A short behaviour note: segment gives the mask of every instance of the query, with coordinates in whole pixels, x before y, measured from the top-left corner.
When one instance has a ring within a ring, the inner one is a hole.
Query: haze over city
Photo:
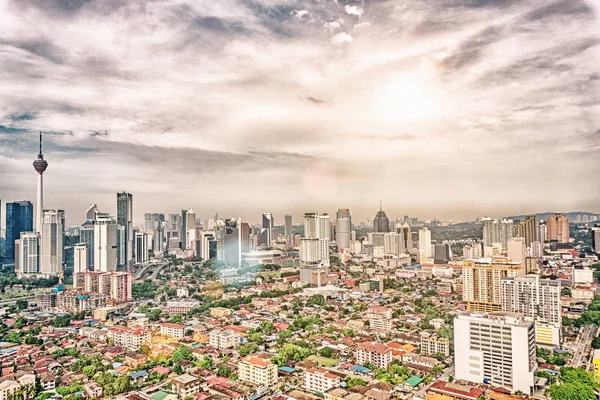
[[[598,1],[332,1],[256,0],[234,1],[4,1],[0,1],[0,183],[0,195],[6,199],[30,199],[35,195],[35,180],[30,165],[37,149],[37,131],[45,133],[45,154],[51,165],[45,174],[47,206],[65,208],[68,222],[79,223],[90,202],[112,211],[115,192],[123,190],[136,194],[135,220],[141,223],[143,211],[175,212],[189,206],[206,218],[217,212],[257,221],[262,211],[299,216],[306,211],[333,212],[340,207],[349,207],[356,218],[373,218],[381,199],[389,216],[416,215],[422,218],[472,219],[484,215],[498,216],[551,211],[600,211],[597,177],[600,136],[600,47]]]

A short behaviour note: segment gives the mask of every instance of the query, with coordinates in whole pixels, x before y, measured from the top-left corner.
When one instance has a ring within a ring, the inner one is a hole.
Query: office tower
[[[216,235],[217,245],[217,258],[221,261],[233,266],[241,265],[242,245],[241,230],[241,219],[237,218],[218,220]]]
[[[64,219],[64,210],[44,210],[43,218],[41,227],[40,260],[40,271],[41,275],[56,276],[63,272],[62,271],[64,245],[63,238],[64,231],[63,227]]]
[[[593,248],[596,253],[600,253],[600,227],[594,227],[591,232],[592,234],[593,244]]]
[[[74,246],[74,265],[73,274],[84,272],[88,271],[88,244],[84,242],[83,243],[79,243]]]
[[[241,252],[244,253],[248,252],[251,250],[250,241],[250,235],[251,229],[248,223],[241,222],[240,225],[240,230]]]
[[[483,255],[482,246],[480,242],[469,245],[465,245],[463,248],[463,258],[466,259],[477,259],[482,257]]]
[[[92,221],[88,220],[81,226],[79,231],[80,237],[80,242],[87,244],[87,265],[89,270],[94,270],[94,262],[95,244],[94,240],[95,230],[94,226],[95,224],[95,220]]]
[[[421,257],[428,258],[432,258],[432,254],[431,231],[426,227],[424,227],[419,230],[419,252]]]
[[[149,232],[153,229],[152,218],[152,214],[150,213],[144,213],[144,230],[145,232]]]
[[[149,257],[148,252],[149,254],[148,247],[148,234],[145,232],[135,232],[135,259],[136,263],[142,263],[147,261]]]
[[[262,213],[262,227],[260,231],[260,244],[267,247],[271,247],[271,242],[273,239],[274,220],[271,213]]]
[[[287,246],[292,248],[293,244],[293,240],[292,221],[292,216],[290,215],[285,215],[285,227],[284,234],[287,241]]]
[[[115,271],[117,264],[117,223],[113,217],[107,216],[99,216],[94,226],[94,244],[95,248],[94,255],[94,271],[108,272]]]
[[[377,212],[373,222],[373,231],[376,232],[390,232],[390,227],[389,220],[386,214],[382,209],[381,202],[380,204],[380,210]]]
[[[530,216],[526,216],[524,221],[518,221],[515,227],[516,236],[524,238],[525,240],[526,247],[530,247],[531,243],[538,240],[538,228],[537,219],[535,215]]]
[[[512,238],[514,235],[514,224],[512,220],[506,220],[508,219],[500,220],[487,218],[483,218],[483,246],[493,246],[494,243],[502,243],[504,249],[506,248],[508,239]]]
[[[15,260],[15,241],[19,239],[22,232],[29,232],[33,231],[33,204],[29,201],[25,201],[10,202],[6,204],[6,245],[5,258],[9,261]]]
[[[403,239],[402,234],[392,232],[388,233],[384,233],[383,238],[384,254],[392,254],[396,255],[403,254],[405,251]]]
[[[35,226],[36,232],[40,233],[41,231],[43,219],[43,174],[48,167],[48,163],[44,159],[42,151],[42,134],[40,131],[40,136],[39,151],[37,159],[33,163],[34,168],[38,174],[37,192],[36,213],[36,219]]]
[[[155,222],[154,232],[154,236],[153,240],[154,240],[153,246],[154,254],[160,253],[164,251],[164,243],[165,239],[163,223],[163,222],[159,220]]]
[[[217,244],[215,236],[215,232],[211,231],[202,231],[200,237],[199,236],[200,246],[199,253],[194,255],[201,257],[204,260],[206,260],[217,257]]]
[[[402,251],[405,252],[409,252],[413,247],[412,233],[412,229],[408,222],[405,221],[401,226],[396,228],[396,232],[401,234],[403,243],[402,246],[404,250]]]
[[[547,241],[547,226],[545,222],[541,221],[538,225],[538,237],[540,242],[543,243]]]
[[[117,225],[117,235],[116,239],[117,243],[117,265],[122,267],[126,265],[126,244],[125,240],[126,236],[126,226]]]
[[[304,226],[305,230],[304,237],[301,241],[301,245],[300,258],[302,263],[319,263],[328,268],[330,264],[329,253],[330,223],[328,214],[309,213],[304,214]]]
[[[86,212],[86,221],[91,221],[95,220],[98,213],[99,212],[96,204],[91,204],[87,211]]]
[[[569,237],[569,221],[566,215],[556,214],[548,218],[546,222],[547,230],[547,240],[551,241],[555,241],[559,243],[568,243],[570,238]]]
[[[188,231],[196,227],[196,214],[194,210],[193,209],[189,209],[187,212],[187,225],[186,223],[187,229]]]
[[[37,274],[39,271],[39,233],[35,232],[21,232],[19,239],[15,240],[13,244],[14,248],[15,266],[15,272],[18,278],[31,274]]]
[[[508,240],[507,245],[507,256],[514,262],[518,262],[525,268],[526,252],[526,247],[525,238],[521,237],[515,237]]]
[[[351,219],[351,214],[349,209],[338,209],[336,216],[335,240],[338,250],[343,249],[349,249],[350,245]]]
[[[128,268],[133,260],[133,212],[132,193],[122,192],[117,194],[117,224],[125,227],[125,259]],[[116,233],[115,238],[116,240]]]
[[[188,248],[189,247],[188,238],[187,240],[189,227],[188,224],[189,220],[188,219],[188,214],[190,211],[195,214],[192,209],[188,210],[182,209],[181,212],[181,223],[179,231],[179,236],[181,243],[181,248],[184,250]]]
[[[522,314],[505,312],[480,313],[476,312],[467,312],[458,315],[454,322],[455,368],[455,379],[473,382],[484,383],[508,388],[512,391],[520,391],[528,395],[532,394],[534,383],[534,374],[537,368],[535,354],[536,350],[535,341],[535,324],[531,321],[525,320]]]
[[[450,246],[447,244],[436,244],[435,246],[434,261],[435,264],[443,264],[447,263],[450,259]]]
[[[464,260],[462,269],[463,283],[463,299],[467,304],[468,310],[483,311],[496,311],[501,310],[502,299],[501,296],[501,279],[508,277],[514,277],[524,275],[524,268],[518,263],[510,261],[505,257],[495,257],[490,260],[487,258],[475,260]]]

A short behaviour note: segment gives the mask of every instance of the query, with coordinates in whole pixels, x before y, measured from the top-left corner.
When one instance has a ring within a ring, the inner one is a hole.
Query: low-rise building
[[[263,387],[271,387],[277,383],[277,366],[267,359],[252,355],[250,355],[241,359],[238,364],[238,376],[241,381],[247,381]]]
[[[450,343],[449,339],[440,337],[436,335],[432,335],[427,332],[421,332],[421,340],[420,344],[421,348],[421,354],[428,355],[442,354],[447,358],[450,354]]]
[[[309,369],[304,372],[304,387],[306,391],[312,392],[316,392],[320,394],[325,392],[330,389],[335,387],[339,387],[340,383],[340,377],[329,372],[323,368],[318,369]]]
[[[241,341],[241,336],[235,332],[227,329],[221,330],[214,330],[210,332],[209,337],[209,343],[213,348],[218,349],[222,349],[233,348],[239,345]]]
[[[228,308],[220,307],[211,307],[209,311],[210,316],[219,318],[222,317],[229,316],[232,314],[233,310]]]
[[[107,334],[108,339],[112,340],[114,344],[128,350],[136,351],[140,349],[141,345],[145,343],[149,343],[151,338],[149,332],[143,329],[137,329],[120,326],[114,326],[109,328]]]
[[[355,352],[355,357],[358,364],[363,365],[370,363],[374,365],[378,368],[386,369],[388,365],[392,360],[392,350],[383,344],[371,342],[364,342],[359,344]]]
[[[183,374],[171,380],[173,390],[182,398],[186,398],[188,396],[193,396],[196,392],[200,391],[200,379],[194,376],[187,374]]]
[[[164,323],[160,325],[160,335],[167,336],[177,338],[183,338],[185,335],[186,327],[185,325],[170,323]]]
[[[181,300],[177,300],[167,301],[167,311],[170,315],[181,314],[186,314],[193,309],[199,306],[200,302],[194,299],[183,299]]]

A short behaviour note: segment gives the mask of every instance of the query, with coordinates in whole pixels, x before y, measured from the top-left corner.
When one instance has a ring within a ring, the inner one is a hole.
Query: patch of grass
[[[311,355],[306,359],[315,362],[321,366],[326,367],[332,367],[338,364],[339,360],[332,358],[328,358],[318,355]]]

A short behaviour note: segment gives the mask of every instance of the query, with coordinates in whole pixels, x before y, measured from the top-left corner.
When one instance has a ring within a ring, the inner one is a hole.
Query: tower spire
[[[380,211],[382,211],[382,202],[380,199]]]

